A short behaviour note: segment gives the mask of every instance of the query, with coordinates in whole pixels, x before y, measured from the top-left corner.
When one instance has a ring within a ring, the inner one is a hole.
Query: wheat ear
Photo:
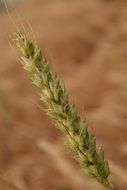
[[[81,119],[77,112],[75,105],[70,105],[69,103],[68,94],[66,88],[62,85],[58,76],[51,73],[48,62],[44,55],[41,52],[41,50],[37,44],[29,40],[26,35],[19,31],[12,34],[12,41],[14,42],[20,53],[20,57],[23,64],[25,70],[26,70],[31,74],[32,82],[36,87],[40,88],[41,93],[40,96],[41,101],[44,102],[45,106],[46,106],[45,110],[48,116],[50,116],[54,121],[54,126],[56,127],[66,134],[68,138],[67,146],[75,152],[75,158],[79,163],[81,167],[83,172],[87,175],[95,178],[102,184],[110,190],[114,189],[108,179],[110,172],[109,166],[107,161],[104,157],[104,152],[102,147],[98,149],[96,147],[96,138],[94,134],[90,134],[88,130],[88,124],[86,119]]]

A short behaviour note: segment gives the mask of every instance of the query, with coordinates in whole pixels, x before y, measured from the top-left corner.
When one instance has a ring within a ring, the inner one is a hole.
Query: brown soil
[[[106,153],[106,158],[110,160],[111,172],[110,180],[115,184],[115,190],[127,190],[127,129],[126,125],[127,121],[127,10],[127,1],[123,0],[63,0],[28,0],[22,2],[9,10],[15,21],[22,27],[21,19],[19,19],[16,12],[19,14],[22,21],[29,31],[27,20],[31,25],[38,41],[52,66],[53,71],[59,73],[69,92],[71,102],[75,102],[81,115],[86,114],[90,125],[90,130],[96,134],[98,141],[98,145],[103,145]],[[0,54],[0,190],[57,190],[91,190],[93,189],[100,190],[104,189],[100,185],[93,180],[85,177],[80,171],[78,164],[71,159],[72,155],[64,146],[65,136],[51,126],[52,123],[36,104],[41,104],[38,100],[38,91],[32,87],[29,77],[22,68],[14,53],[11,49],[8,42],[8,33],[14,29],[13,24],[5,13],[0,13],[0,45],[1,49]]]

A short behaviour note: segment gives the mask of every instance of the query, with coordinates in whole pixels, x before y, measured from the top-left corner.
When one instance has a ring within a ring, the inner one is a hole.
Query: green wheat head
[[[109,166],[107,161],[104,156],[103,148],[96,149],[96,138],[94,134],[90,134],[88,130],[88,124],[85,118],[81,119],[77,112],[75,105],[70,105],[68,97],[68,93],[65,87],[62,85],[58,76],[51,73],[48,62],[44,55],[42,54],[39,46],[35,43],[29,40],[24,33],[17,31],[12,36],[12,41],[14,42],[20,53],[20,57],[23,64],[25,70],[26,70],[31,74],[32,82],[36,87],[40,88],[41,93],[40,96],[41,101],[44,102],[45,106],[46,106],[45,110],[48,116],[54,120],[54,126],[59,129],[67,135],[68,139],[67,146],[75,152],[75,158],[79,163],[83,172],[87,175],[95,178],[102,184],[110,190],[114,189],[108,179],[110,172]]]

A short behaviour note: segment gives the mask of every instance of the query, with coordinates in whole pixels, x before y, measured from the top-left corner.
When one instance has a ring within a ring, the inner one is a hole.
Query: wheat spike
[[[68,95],[66,88],[62,85],[58,76],[51,73],[48,62],[46,58],[42,53],[41,50],[37,44],[28,39],[26,35],[19,31],[12,34],[12,41],[14,42],[20,53],[20,58],[23,64],[24,69],[28,71],[31,74],[32,82],[36,87],[40,88],[41,93],[40,96],[41,101],[45,103],[45,111],[48,116],[52,118],[54,122],[54,126],[56,127],[66,134],[68,138],[67,146],[75,152],[75,158],[79,163],[84,173],[89,176],[96,178],[99,182],[110,190],[114,190],[112,185],[109,181],[108,178],[110,171],[108,163],[104,156],[104,152],[102,147],[98,149],[96,147],[96,138],[94,134],[90,134],[88,130],[88,124],[85,118],[81,119],[77,112],[75,105],[70,105]]]

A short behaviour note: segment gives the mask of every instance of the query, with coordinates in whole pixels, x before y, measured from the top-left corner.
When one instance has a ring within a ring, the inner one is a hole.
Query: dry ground
[[[27,19],[29,21],[38,40],[44,52],[48,58],[54,72],[58,72],[66,85],[69,92],[71,102],[75,102],[81,115],[86,114],[90,125],[90,130],[93,130],[97,137],[98,141],[98,145],[103,145],[105,150],[107,159],[110,160],[111,172],[110,178],[115,185],[115,190],[127,190],[127,99],[127,0],[35,0],[25,1],[25,0],[10,9],[10,11],[16,21],[22,25],[18,17],[16,11],[20,16],[24,24],[27,25]],[[8,42],[8,34],[15,28],[7,16],[4,12],[0,14],[0,190],[72,190],[91,190],[93,189],[100,190],[104,189],[93,180],[86,178],[80,171],[78,165],[71,159],[72,155],[63,145],[65,138],[61,133],[52,127],[52,123],[39,108],[38,93],[32,86],[29,77],[21,67],[17,58],[11,49]]]

